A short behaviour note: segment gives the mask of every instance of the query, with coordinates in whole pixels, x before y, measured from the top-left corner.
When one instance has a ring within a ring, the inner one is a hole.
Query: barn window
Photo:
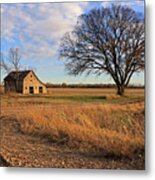
[[[29,76],[32,77],[32,75]]]
[[[27,89],[27,87],[24,88]]]
[[[39,93],[43,93],[43,87],[40,86],[39,89]]]

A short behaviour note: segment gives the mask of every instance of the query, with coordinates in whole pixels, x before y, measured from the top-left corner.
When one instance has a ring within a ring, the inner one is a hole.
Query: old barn
[[[4,84],[5,92],[15,92],[25,94],[37,94],[46,93],[47,91],[45,84],[41,82],[34,72],[32,70],[28,70],[26,71],[13,71],[8,74],[4,79]]]

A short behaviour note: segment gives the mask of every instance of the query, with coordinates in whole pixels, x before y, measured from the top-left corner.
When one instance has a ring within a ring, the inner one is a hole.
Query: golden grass
[[[55,142],[58,144],[62,144],[72,149],[77,149],[81,152],[94,153],[98,154],[99,153],[116,155],[117,156],[125,156],[130,157],[134,156],[136,151],[144,149],[144,129],[143,102],[138,104],[133,105],[100,105],[95,107],[93,106],[77,108],[58,108],[45,110],[29,109],[25,113],[18,113],[17,118],[21,126],[22,131],[26,133],[38,135],[48,138],[51,142]]]
[[[42,97],[21,98],[16,95],[11,96],[3,95],[1,103],[2,107],[2,115],[12,115],[16,117],[19,122],[22,131],[27,134],[38,135],[49,140],[50,141],[79,152],[91,154],[91,153],[105,155],[125,156],[131,158],[138,155],[136,153],[144,150],[144,102],[127,103],[121,104],[121,100],[113,92],[116,90],[94,89],[70,89],[68,88],[64,89],[52,88],[53,91],[50,92],[50,96],[83,96],[88,95],[99,96],[106,95],[107,101],[110,99],[118,99],[119,103],[111,104],[113,103],[91,102],[69,102],[63,99],[59,103],[55,100]],[[139,89],[129,90],[125,94],[129,102],[131,98],[140,98],[144,96],[144,90]],[[40,102],[49,104],[39,105]],[[35,103],[37,104],[30,104]]]

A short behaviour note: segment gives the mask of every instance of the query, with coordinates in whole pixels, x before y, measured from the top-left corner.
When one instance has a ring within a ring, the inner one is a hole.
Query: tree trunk
[[[117,85],[117,94],[121,96],[123,96],[124,92],[124,85]]]

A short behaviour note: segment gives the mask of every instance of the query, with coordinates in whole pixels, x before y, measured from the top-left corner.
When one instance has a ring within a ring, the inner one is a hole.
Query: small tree
[[[11,70],[11,68],[5,63],[3,54],[1,52],[0,54],[0,68],[6,72],[7,73],[9,73]]]
[[[9,54],[8,59],[10,63],[11,65],[12,63],[13,68],[15,71],[19,71],[20,69],[20,62],[21,56],[19,52],[19,49],[17,48],[13,49],[12,47],[9,51]]]
[[[123,95],[124,89],[128,85],[131,78],[134,73],[142,71],[144,68],[144,48],[145,44],[144,29],[144,19],[139,16],[134,10],[126,6],[117,6],[113,5],[107,8],[94,9],[87,13],[80,16],[78,20],[74,30],[65,34],[61,41],[60,50],[60,58],[64,58],[66,61],[65,65],[67,70],[69,74],[74,75],[82,74],[83,72],[87,72],[87,74],[94,73],[99,75],[103,73],[109,74],[112,78],[117,86],[117,94]]]
[[[61,87],[66,88],[67,87],[67,83],[63,82],[61,86]]]
[[[14,48],[10,48],[7,59],[7,60],[8,61],[4,60],[4,57],[2,53],[1,54],[1,60],[0,65],[3,70],[8,74],[10,72],[14,70],[14,71],[18,72],[19,71],[21,67],[20,66],[20,62],[21,56],[19,52],[19,49],[18,48],[12,49]],[[19,79],[19,75],[17,72],[16,76],[15,86],[15,87],[17,91],[20,85]]]
[[[2,53],[1,54],[1,60],[0,65],[3,70],[7,73],[8,73],[13,70],[15,71],[19,71],[21,67],[20,68],[20,64],[21,56],[18,48],[10,48],[9,53],[8,51],[8,56],[6,60],[4,60],[4,57]]]

